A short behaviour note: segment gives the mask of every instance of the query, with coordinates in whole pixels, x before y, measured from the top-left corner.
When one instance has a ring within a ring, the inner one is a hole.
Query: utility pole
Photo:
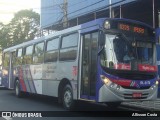
[[[68,27],[68,0],[63,0],[63,4],[62,8],[63,12],[63,26],[64,28]]]
[[[111,7],[112,2],[113,1],[109,0],[109,15],[111,19],[112,17],[112,5]]]
[[[159,28],[160,26],[160,11],[158,11],[158,18]]]
[[[120,4],[120,18],[122,18],[122,6]]]
[[[153,28],[155,28],[155,2],[156,1],[152,0],[153,8]]]

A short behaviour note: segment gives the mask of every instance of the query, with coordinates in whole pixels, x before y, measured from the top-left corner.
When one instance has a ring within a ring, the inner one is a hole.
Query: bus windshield
[[[118,34],[106,34],[105,37],[105,43],[103,51],[101,53],[101,62],[102,66],[114,69],[118,69],[131,70],[133,66],[135,71],[136,70],[138,69],[137,66],[140,65],[145,65],[152,66],[155,64],[154,59],[154,44],[151,42],[144,42],[139,40],[135,40],[135,37],[126,37],[122,35]],[[132,65],[133,64],[135,65]]]

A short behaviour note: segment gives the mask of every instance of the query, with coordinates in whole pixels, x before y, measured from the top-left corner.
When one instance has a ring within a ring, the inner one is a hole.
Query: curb
[[[0,86],[0,90],[9,90],[3,86]]]

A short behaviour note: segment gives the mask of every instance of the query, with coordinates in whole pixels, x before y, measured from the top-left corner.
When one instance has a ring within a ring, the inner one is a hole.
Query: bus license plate
[[[133,93],[132,97],[134,98],[138,98],[142,97],[142,93]]]

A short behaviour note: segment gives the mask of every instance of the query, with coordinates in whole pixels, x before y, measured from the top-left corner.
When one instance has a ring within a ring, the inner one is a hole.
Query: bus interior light
[[[109,21],[105,21],[104,28],[106,29],[110,29],[110,22]]]

